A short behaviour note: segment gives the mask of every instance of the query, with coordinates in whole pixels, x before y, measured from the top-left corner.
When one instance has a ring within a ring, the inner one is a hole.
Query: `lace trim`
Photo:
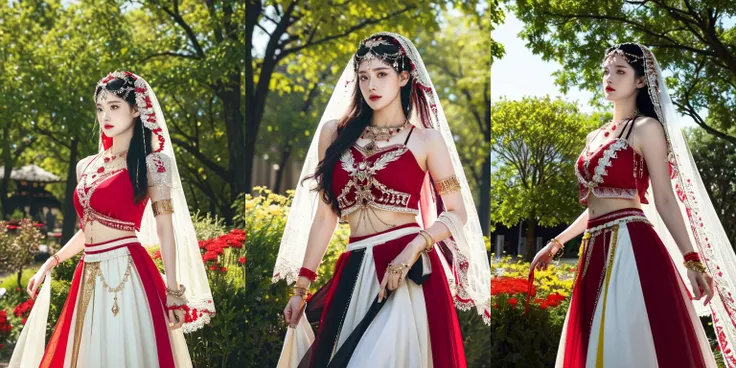
[[[146,163],[151,179],[150,186],[159,187],[167,187],[171,188],[173,185],[173,177],[171,168],[172,166],[172,159],[167,155],[160,152],[155,152],[150,154],[146,158]]]
[[[464,311],[468,311],[474,307],[485,323],[490,325],[490,292],[488,300],[480,301],[474,300],[465,289],[465,285],[469,285],[468,273],[469,262],[467,258],[459,249],[455,241],[451,237],[441,241],[453,252],[454,258],[452,269],[455,276],[447,275],[451,293],[453,295],[456,308]],[[457,216],[449,212],[442,212],[437,220],[446,226],[452,234],[458,234],[460,229],[458,226],[461,222]]]
[[[637,189],[625,188],[599,187],[596,187],[591,189],[596,197],[603,198],[612,198],[635,199],[638,193]]]
[[[613,162],[612,159],[617,158],[617,152],[628,146],[628,142],[624,139],[618,138],[604,150],[603,154],[598,160],[591,180],[587,180],[585,176],[589,172],[588,170],[592,157],[585,157],[581,155],[583,159],[585,173],[581,173],[577,163],[575,167],[575,172],[579,183],[585,187],[581,191],[579,202],[586,205],[591,191],[598,197],[605,198],[619,198],[632,199],[636,197],[637,189],[623,188],[599,187],[603,182],[603,177],[608,175],[607,168],[612,166]],[[630,194],[633,190],[633,196]]]
[[[287,259],[282,257],[278,257],[272,278],[272,283],[275,283],[282,279],[286,281],[288,285],[296,282],[298,278],[298,274],[302,264],[301,262],[292,262]]]
[[[212,299],[202,299],[198,300],[189,300],[186,305],[188,307],[187,316],[191,321],[183,323],[182,328],[183,333],[191,333],[200,329],[211,322],[211,317],[216,315],[214,304]]]

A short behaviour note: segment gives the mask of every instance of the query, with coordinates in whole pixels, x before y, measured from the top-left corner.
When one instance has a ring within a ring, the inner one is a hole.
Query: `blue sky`
[[[503,58],[494,60],[491,77],[491,87],[492,101],[497,101],[502,97],[511,100],[518,100],[525,96],[533,96],[542,97],[546,95],[553,97],[560,97],[571,102],[575,101],[582,112],[593,112],[589,102],[593,96],[592,92],[572,87],[565,96],[554,83],[553,72],[562,68],[559,63],[551,61],[544,61],[540,55],[536,55],[525,47],[525,41],[517,36],[523,27],[523,23],[516,18],[512,12],[506,12],[506,19],[504,24],[498,26],[492,33],[493,39],[503,45],[506,52]],[[683,125],[688,127],[697,125],[689,117],[681,116]],[[732,19],[723,23],[733,23]],[[707,114],[701,113],[704,118]]]

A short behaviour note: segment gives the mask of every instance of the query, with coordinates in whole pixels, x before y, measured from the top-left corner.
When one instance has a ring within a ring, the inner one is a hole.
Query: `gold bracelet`
[[[430,252],[433,250],[434,240],[431,234],[430,234],[425,230],[420,230],[419,233],[425,240],[426,242],[425,251]]]
[[[404,269],[409,268],[409,264],[389,264],[387,268],[388,272],[392,274],[398,274],[398,275],[402,274]]]
[[[170,214],[174,213],[174,211],[171,199],[166,199],[164,200],[154,201],[152,204],[152,208],[154,216],[157,216],[165,214]]]
[[[684,265],[687,269],[695,271],[702,274],[706,273],[706,269],[703,263],[700,261],[691,260],[691,261],[684,262]]]
[[[307,294],[308,290],[307,287],[305,287],[295,286],[292,291],[291,297],[292,296],[299,296],[303,297]]]
[[[450,193],[460,191],[461,187],[457,177],[454,175],[442,180],[436,181],[435,184],[437,191],[440,196]]]
[[[560,242],[557,238],[553,238],[549,241],[559,246],[560,248],[560,250],[564,250],[564,244]]]
[[[174,290],[167,287],[166,290],[166,294],[175,298],[181,298],[184,296],[186,289],[184,285],[180,284],[178,290]]]

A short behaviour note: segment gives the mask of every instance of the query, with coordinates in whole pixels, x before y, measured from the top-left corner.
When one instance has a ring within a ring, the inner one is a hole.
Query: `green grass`
[[[0,288],[4,288],[7,290],[14,290],[18,287],[17,282],[17,274],[13,273],[5,276],[0,283]],[[29,280],[37,271],[41,266],[40,262],[39,264],[34,264],[25,269],[24,270],[21,277],[21,283],[25,289],[25,287]]]

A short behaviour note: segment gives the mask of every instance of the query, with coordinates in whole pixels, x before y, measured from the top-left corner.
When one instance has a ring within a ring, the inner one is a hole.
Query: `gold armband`
[[[436,187],[439,195],[443,195],[449,193],[460,191],[461,187],[457,177],[454,175],[450,177],[442,180],[434,182]]]
[[[154,216],[166,214],[170,214],[174,213],[173,207],[171,199],[167,199],[163,200],[155,201],[152,204],[152,208]]]

